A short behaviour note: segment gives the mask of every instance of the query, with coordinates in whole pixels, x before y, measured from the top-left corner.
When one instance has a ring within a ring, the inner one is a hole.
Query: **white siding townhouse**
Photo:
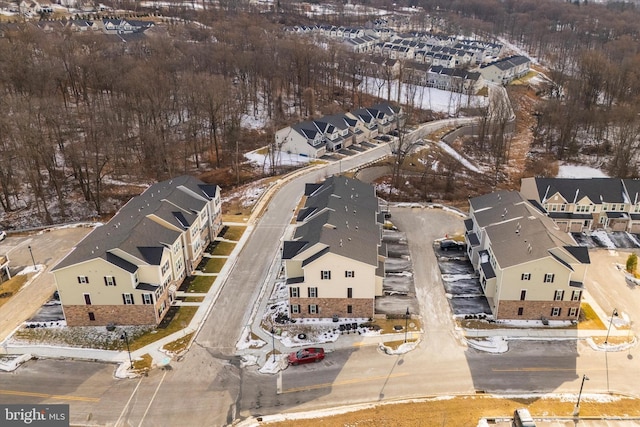
[[[283,243],[282,254],[289,293],[289,313],[291,318],[373,318],[375,309],[375,298],[382,295],[382,285],[384,274],[385,247],[381,243],[383,219],[375,190],[371,185],[341,176],[333,176],[321,183],[305,185],[305,205],[298,214],[296,228],[292,239]]]
[[[530,59],[526,57],[518,55],[515,55],[486,64],[482,65],[480,68],[480,72],[485,80],[499,84],[507,84],[512,81],[527,74],[530,69]]]
[[[577,245],[570,235],[558,229],[553,222],[537,207],[525,199],[520,193],[511,191],[499,191],[470,199],[470,217],[465,221],[467,250],[474,269],[478,272],[483,290],[492,312],[492,316],[497,320],[550,320],[577,321],[589,260],[588,248]]]
[[[337,151],[369,138],[374,138],[379,132],[386,133],[396,128],[397,119],[403,115],[400,107],[395,107],[388,103],[381,103],[368,108],[356,110],[352,113],[346,113],[323,117],[316,120],[306,121],[278,130],[275,135],[275,142],[278,151],[290,153],[313,158],[323,157],[327,152]]]
[[[216,237],[222,226],[221,215],[220,188],[189,176],[181,176],[153,185],[123,206],[109,222],[93,230],[61,261],[52,270],[55,278],[67,324],[71,326],[107,325],[156,325],[162,320],[175,296],[175,292],[186,276],[191,274],[201,259],[208,243]]]

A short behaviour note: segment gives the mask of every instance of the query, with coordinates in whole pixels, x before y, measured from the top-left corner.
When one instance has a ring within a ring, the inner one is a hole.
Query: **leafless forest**
[[[373,16],[338,14],[312,19],[301,14],[296,1],[279,0],[269,12],[254,10],[242,1],[229,1],[207,4],[198,12],[177,7],[163,11],[163,17],[147,16],[158,24],[139,38],[123,41],[117,37],[63,31],[45,32],[31,23],[0,23],[0,207],[0,227],[12,229],[11,215],[27,209],[37,212],[37,222],[46,224],[111,213],[139,189],[111,185],[115,182],[145,183],[184,173],[203,173],[227,187],[252,178],[239,166],[240,153],[272,143],[275,129],[313,115],[349,110],[372,102],[358,89],[359,75],[381,73],[364,58],[332,45],[322,48],[311,40],[282,32],[285,25],[324,23],[339,25],[362,25]],[[422,6],[425,12],[411,14],[407,29],[428,29],[437,21],[437,31],[489,39],[503,37],[522,47],[541,63],[553,84],[539,94],[533,143],[559,159],[573,159],[585,154],[605,159],[612,176],[635,177],[640,123],[640,58],[638,54],[640,13],[632,3],[591,4],[543,0],[461,0],[361,1],[367,5],[395,9],[405,6]],[[266,127],[258,132],[241,127],[241,115],[264,114],[268,119]],[[137,20],[149,12],[132,3],[105,4],[137,11]],[[413,111],[413,122],[430,118],[428,112]],[[82,200],[83,212],[71,211],[70,200]]]

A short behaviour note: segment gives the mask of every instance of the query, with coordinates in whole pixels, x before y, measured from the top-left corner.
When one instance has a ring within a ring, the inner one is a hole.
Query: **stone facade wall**
[[[549,320],[560,320],[564,321],[571,320],[577,320],[577,316],[568,317],[570,308],[580,308],[580,301],[541,301],[501,300],[499,304],[498,311],[495,315],[498,320],[516,319],[521,320],[539,320],[543,317]],[[551,316],[552,310],[555,306],[561,308],[560,316]],[[523,306],[523,314],[518,316],[518,309]]]
[[[117,325],[156,325],[155,305],[65,305],[63,309],[66,320],[68,326],[106,326],[111,323]],[[93,313],[95,320],[90,320],[89,313]]]
[[[334,315],[338,315],[341,318],[373,318],[374,314],[374,299],[342,298],[290,298],[290,305],[299,304],[301,312],[296,314],[290,313],[291,318],[330,318]],[[310,314],[308,308],[309,304],[314,304],[318,305],[318,313]],[[348,313],[347,306],[352,305],[352,313]]]

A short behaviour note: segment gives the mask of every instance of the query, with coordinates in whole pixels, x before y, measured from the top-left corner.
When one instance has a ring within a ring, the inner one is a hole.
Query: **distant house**
[[[221,215],[220,188],[189,176],[183,176],[152,185],[139,196],[133,198],[106,224],[97,228],[84,238],[69,254],[52,269],[55,278],[67,324],[73,326],[108,325],[157,325],[165,316],[178,288],[187,275],[191,274],[202,258],[207,245],[216,237],[222,226]]]
[[[94,21],[77,19],[78,20],[72,20],[68,21],[67,26],[69,28],[73,31],[78,32],[88,32],[99,31],[99,26]]]
[[[500,191],[470,199],[469,217],[465,222],[465,236],[469,258],[480,277],[480,282],[494,318],[498,320],[554,320],[577,321],[588,266],[590,260],[587,248],[576,245],[570,235],[558,229],[539,207],[528,201],[519,192]]]
[[[485,80],[499,84],[507,84],[512,81],[525,75],[529,72],[531,62],[529,58],[519,55],[511,56],[500,60],[485,64],[480,67],[480,72]]]
[[[321,183],[306,185],[304,195],[306,199],[303,207],[298,214],[295,232],[293,238],[283,243],[282,252],[289,295],[289,313],[291,318],[373,318],[375,308],[375,298],[382,295],[385,255],[381,241],[383,219],[374,188],[368,184],[341,176],[333,176]]]
[[[521,183],[521,192],[525,197],[538,203],[555,222],[560,229],[566,232],[581,232],[601,228],[613,231],[625,231],[633,233],[640,233],[640,180],[634,179],[602,178],[583,178],[579,179],[563,178],[524,178]]]
[[[116,19],[102,19],[102,26],[105,33],[110,34],[128,34],[145,31],[146,29],[150,28],[154,25],[153,22],[147,21],[132,20]]]
[[[318,119],[301,122],[279,130],[275,133],[275,141],[278,151],[290,153],[312,158],[320,158],[328,152],[337,151],[348,147],[354,143],[359,143],[367,139],[374,138],[379,133],[387,133],[396,128],[398,119],[402,119],[402,111],[400,107],[395,107],[388,103],[382,103],[371,107],[357,110],[353,112],[323,117]]]

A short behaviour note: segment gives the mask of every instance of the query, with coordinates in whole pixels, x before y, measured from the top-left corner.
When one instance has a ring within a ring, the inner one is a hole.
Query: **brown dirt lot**
[[[477,426],[479,418],[509,418],[516,408],[528,407],[533,417],[571,417],[575,402],[545,398],[499,398],[479,395],[454,397],[449,399],[435,398],[419,402],[386,404],[363,410],[315,419],[300,419],[264,424],[271,426],[293,427],[338,426],[356,426],[360,427],[373,426],[407,427],[420,426],[448,427]],[[634,399],[620,398],[609,402],[591,401],[582,397],[580,408],[580,416],[585,417],[608,416],[614,414],[625,414],[629,417],[640,417],[640,402]]]

